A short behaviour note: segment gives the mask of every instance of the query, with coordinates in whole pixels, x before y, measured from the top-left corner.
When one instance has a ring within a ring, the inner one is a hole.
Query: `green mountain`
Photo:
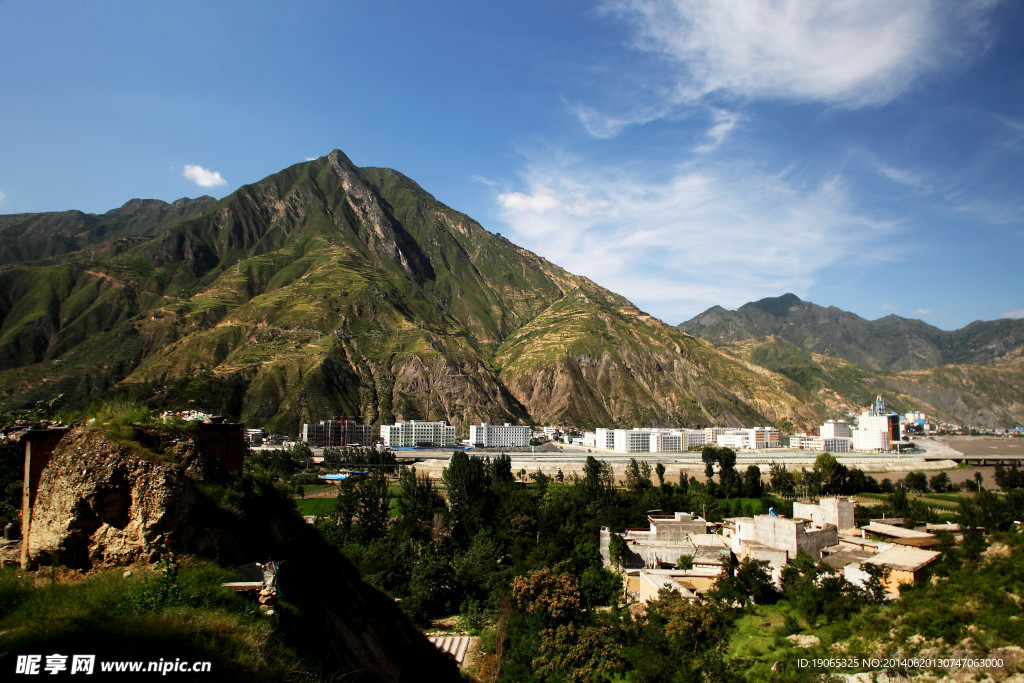
[[[461,427],[485,419],[578,425],[743,424],[811,425],[821,417],[821,409],[797,383],[734,358],[639,311],[625,299],[520,248],[437,201],[409,178],[389,169],[357,168],[340,151],[291,167],[217,201],[164,205],[130,202],[119,210],[78,223],[77,242],[46,252],[25,249],[26,256],[0,267],[0,408],[15,409],[60,395],[75,405],[118,394],[141,398],[154,407],[200,407],[294,433],[300,422],[346,414],[377,424],[409,418],[445,419]],[[18,217],[19,234],[44,244],[64,213]]]
[[[0,239],[5,247],[0,254],[0,264],[37,260],[75,251],[104,241],[150,235],[164,228],[168,224],[198,215],[216,201],[211,197],[206,196],[195,199],[183,198],[169,204],[163,201],[134,199],[119,208],[100,215],[71,211],[37,214],[20,214],[0,216]]]
[[[837,357],[871,370],[897,371],[927,368],[950,364],[982,364],[1024,358],[1024,320],[977,321],[959,330],[947,332],[917,320],[891,315],[872,321],[834,307],[826,308],[801,300],[791,293],[746,304],[732,312],[716,306],[677,326],[681,330],[716,343],[740,341],[775,336],[809,352]]]
[[[876,394],[884,394],[888,405],[900,411],[919,410],[947,422],[991,426],[1010,426],[1024,423],[1024,405],[1020,398],[1024,380],[1024,320],[979,321],[949,333],[921,322],[892,315],[872,322],[834,307],[824,308],[789,294],[743,305],[734,312],[716,306],[677,327],[716,343],[720,349],[743,360],[784,375],[806,389],[832,416],[870,404]]]

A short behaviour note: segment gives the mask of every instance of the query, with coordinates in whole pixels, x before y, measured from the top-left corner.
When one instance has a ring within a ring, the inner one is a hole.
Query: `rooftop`
[[[893,569],[913,572],[935,561],[941,554],[939,552],[903,546],[895,546],[889,550],[870,556],[865,562],[888,567]]]
[[[932,534],[911,529],[907,529],[897,526],[876,522],[872,522],[862,527],[867,532],[894,538],[907,539],[918,539],[935,538]]]

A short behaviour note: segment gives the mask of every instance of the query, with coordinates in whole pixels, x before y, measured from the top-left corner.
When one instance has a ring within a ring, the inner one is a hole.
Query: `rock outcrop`
[[[193,532],[187,523],[198,498],[194,481],[210,480],[221,469],[201,452],[192,436],[185,433],[143,429],[135,436],[139,441],[122,443],[85,427],[75,427],[58,444],[40,478],[34,505],[28,542],[30,558],[35,562],[55,562],[79,568],[126,564],[149,558],[154,552],[171,544],[192,545]]]

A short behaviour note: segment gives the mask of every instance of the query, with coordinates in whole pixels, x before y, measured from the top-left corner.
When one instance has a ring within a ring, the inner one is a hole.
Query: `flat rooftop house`
[[[939,544],[939,539],[933,534],[926,532],[909,529],[873,521],[869,524],[861,527],[863,532],[870,533],[883,538],[895,544],[922,548],[935,546]]]
[[[898,596],[902,585],[912,585],[925,580],[931,565],[939,559],[941,553],[914,547],[894,546],[888,550],[871,556],[859,563],[851,563],[844,568],[844,575],[850,582],[862,584],[868,580],[869,576],[863,569],[863,564],[871,564],[885,568],[889,571],[885,583],[886,593],[891,596]]]
[[[632,555],[632,559],[626,562],[627,566],[641,565],[650,568],[669,566],[674,567],[680,555],[695,556],[699,548],[710,546],[726,549],[722,539],[707,533],[708,523],[702,518],[692,513],[677,512],[671,515],[648,514],[649,527],[645,529],[627,529],[620,535],[625,540]],[[611,530],[604,527],[601,531],[601,553],[606,566],[611,566],[610,550]]]
[[[695,568],[688,570],[666,569],[633,569],[625,571],[624,580],[625,597],[631,602],[647,602],[657,599],[660,590],[665,589],[678,592],[685,598],[691,600],[713,587],[721,573],[717,570]]]
[[[878,553],[890,549],[893,544],[867,538],[861,535],[843,534],[839,534],[839,546],[844,549],[851,549],[860,550],[871,553]]]
[[[753,541],[766,548],[785,551],[790,562],[799,552],[803,552],[816,559],[820,558],[823,549],[838,544],[838,531],[834,525],[828,524],[819,528],[807,520],[778,517],[767,515],[758,515],[753,517],[738,517],[725,520],[733,526],[728,532],[728,540],[733,552],[740,556],[742,544]]]

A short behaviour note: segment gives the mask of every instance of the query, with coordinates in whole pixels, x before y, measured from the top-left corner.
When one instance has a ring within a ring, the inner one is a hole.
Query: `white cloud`
[[[917,78],[955,59],[961,58],[980,27],[980,15],[991,2],[937,3],[867,0],[836,2],[809,0],[719,2],[712,0],[618,0],[606,3],[606,8],[633,21],[638,47],[662,55],[679,69],[678,94],[684,99],[697,99],[709,93],[725,92],[746,97],[809,100],[852,106],[884,104],[912,86]]]
[[[655,59],[657,67],[647,65],[619,81],[630,83],[631,93],[606,93],[611,100],[634,103],[610,114],[610,102],[573,106],[577,118],[592,135],[601,138],[614,137],[626,126],[645,123],[701,102],[706,96],[811,101],[851,108],[883,105],[912,88],[924,77],[963,62],[986,46],[986,12],[997,0],[978,0],[959,2],[892,2],[888,0],[851,0],[832,2],[817,0],[605,0],[602,11],[630,22],[632,46]]]
[[[882,309],[888,311],[894,311],[896,307],[890,304],[886,303],[882,305]]]
[[[713,119],[715,123],[707,132],[708,142],[697,147],[695,151],[699,153],[705,153],[710,152],[719,147],[728,135],[743,118],[739,114],[715,108],[713,111]]]
[[[309,156],[305,157],[305,161],[313,161],[317,159],[319,157],[307,157]]]
[[[806,188],[783,173],[772,174],[742,163],[710,171],[681,166],[665,180],[652,180],[623,167],[604,173],[574,163],[531,167],[525,179],[526,190],[497,195],[502,219],[512,240],[634,301],[638,306],[674,324],[705,309],[709,301],[733,307],[761,297],[789,291],[806,292],[823,271],[847,262],[851,253],[869,262],[890,259],[891,242],[875,239],[895,227],[851,212],[842,178],[832,177]]]
[[[184,177],[202,187],[211,187],[227,185],[227,181],[221,176],[219,172],[211,171],[198,165],[185,164],[183,173]]]
[[[931,188],[928,182],[917,172],[906,169],[897,168],[886,164],[879,164],[876,169],[879,174],[893,182],[899,184],[926,192],[931,192]]]
[[[915,314],[922,315],[928,315],[932,313],[932,309],[928,309],[920,308],[915,310]]]
[[[1024,318],[1024,309],[1019,309],[1021,310],[1012,311],[1004,313],[1003,316],[1005,318],[1012,318],[1017,319]]]

